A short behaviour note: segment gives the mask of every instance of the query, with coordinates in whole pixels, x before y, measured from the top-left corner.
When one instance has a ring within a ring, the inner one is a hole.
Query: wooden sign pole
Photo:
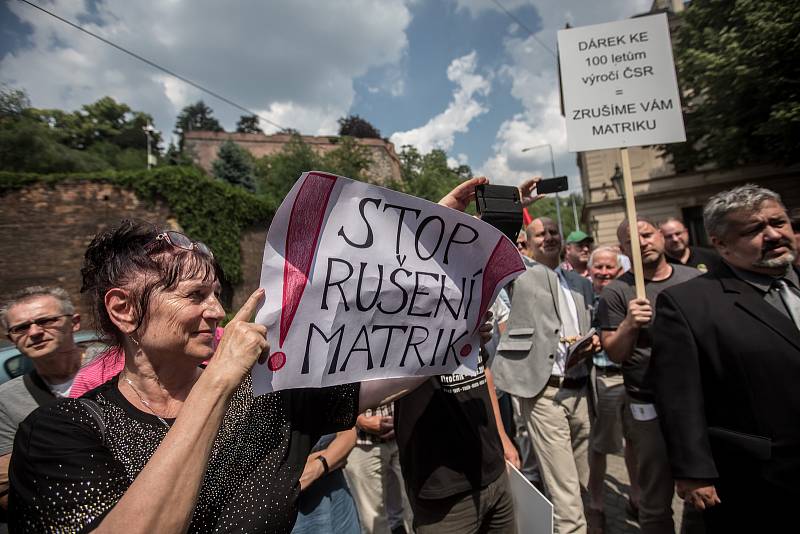
[[[638,299],[646,298],[645,293],[645,287],[638,229],[636,209],[632,182],[630,161],[627,147],[622,147],[621,152],[622,168],[626,209],[626,214],[629,225],[631,258],[635,282],[636,294]]]
[[[558,57],[569,152],[580,152],[620,148],[626,212],[631,240],[630,250],[634,273],[637,299],[645,298],[644,277],[629,154],[629,146],[652,146],[686,141],[679,90],[675,73],[668,19],[665,13],[558,31]],[[620,65],[617,59],[630,57],[644,60],[635,67]],[[606,117],[605,109],[624,110],[625,117]]]

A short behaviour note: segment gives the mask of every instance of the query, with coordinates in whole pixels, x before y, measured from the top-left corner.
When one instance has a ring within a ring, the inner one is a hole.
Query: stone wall
[[[253,227],[242,232],[241,245],[241,259],[242,281],[239,285],[235,287],[232,300],[231,310],[238,310],[251,294],[254,291],[259,287],[263,255],[267,234],[268,226],[262,227]],[[267,298],[274,298],[274,296],[267,295]]]
[[[84,319],[83,328],[92,328],[90,321],[92,315],[80,295],[80,269],[85,251],[92,238],[100,231],[116,224],[124,218],[144,220],[163,227],[180,229],[168,205],[160,201],[152,203],[140,200],[132,191],[108,184],[88,181],[61,182],[54,186],[34,185],[0,196],[0,300],[4,300],[10,293],[31,285],[58,285],[68,291]],[[267,226],[245,230],[241,242],[243,283],[233,288],[232,309],[236,310],[257,287],[260,279],[260,271]]]
[[[0,298],[5,298],[9,293],[31,285],[58,285],[67,290],[87,322],[91,316],[80,295],[80,269],[85,251],[92,238],[100,231],[115,224],[124,218],[136,218],[164,226],[174,220],[168,207],[162,201],[151,204],[140,201],[133,192],[107,184],[95,182],[64,183],[53,186],[35,185],[4,195],[0,200]],[[86,321],[83,328],[90,327]]]
[[[199,166],[210,173],[219,148],[227,140],[234,141],[258,158],[280,152],[291,139],[291,135],[279,134],[272,135],[197,131],[185,132],[184,138],[185,148]],[[367,148],[372,158],[372,163],[367,172],[368,176],[376,182],[383,184],[390,180],[399,181],[401,177],[399,160],[395,152],[393,144],[379,139],[355,139],[359,144]],[[302,136],[303,141],[319,154],[324,154],[337,148],[338,136]]]

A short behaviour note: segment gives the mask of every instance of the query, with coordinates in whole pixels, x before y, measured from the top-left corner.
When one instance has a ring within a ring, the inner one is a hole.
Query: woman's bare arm
[[[188,395],[172,427],[151,458],[119,501],[93,532],[124,533],[128,534],[157,532],[172,533],[186,532],[191,520],[204,476],[213,443],[232,395],[256,360],[267,347],[265,326],[248,323],[264,293],[257,289],[228,325],[217,352]]]

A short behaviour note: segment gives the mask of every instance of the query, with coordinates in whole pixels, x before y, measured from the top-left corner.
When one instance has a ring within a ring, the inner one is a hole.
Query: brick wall
[[[83,328],[92,327],[87,323],[91,316],[80,295],[80,268],[85,250],[93,237],[100,231],[126,218],[135,218],[163,225],[174,219],[168,207],[161,201],[151,205],[140,201],[133,192],[107,184],[91,182],[61,183],[54,186],[35,185],[0,197],[0,298],[5,298],[9,293],[31,285],[59,285],[68,291],[85,320]]]
[[[95,182],[59,183],[55,186],[37,185],[27,187],[0,197],[0,295],[0,301],[12,292],[30,285],[58,285],[68,291],[84,319],[83,328],[92,328],[91,315],[80,294],[80,269],[85,251],[92,238],[100,231],[113,225],[125,218],[144,220],[160,226],[180,229],[167,204],[160,201],[153,203],[142,201],[132,192],[112,185]],[[266,224],[263,228],[254,228],[244,231],[241,242],[243,278],[245,282],[233,288],[232,309],[237,309],[256,288],[260,279],[261,263],[267,228]]]
[[[259,287],[263,255],[268,227],[268,224],[263,227],[253,227],[242,232],[241,247],[241,258],[242,282],[234,288],[231,309],[238,310],[251,294],[254,291]]]

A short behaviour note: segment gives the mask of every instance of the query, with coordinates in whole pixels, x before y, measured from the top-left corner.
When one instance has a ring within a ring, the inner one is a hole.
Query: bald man
[[[667,262],[696,268],[702,272],[707,272],[719,259],[718,255],[712,250],[700,247],[689,247],[689,233],[682,221],[675,218],[669,218],[658,226],[664,240],[665,255]]]
[[[526,272],[513,282],[510,313],[507,329],[501,338],[492,368],[497,386],[514,396],[515,407],[524,419],[538,459],[543,480],[554,506],[554,522],[558,533],[585,533],[587,528],[581,496],[588,483],[588,448],[590,429],[587,396],[590,355],[600,348],[597,335],[578,354],[584,358],[576,365],[568,369],[566,359],[570,342],[590,329],[593,292],[591,283],[580,275],[558,269],[562,240],[555,222],[546,218],[537,218],[527,228],[528,251],[533,261]]]
[[[603,346],[610,360],[621,365],[626,392],[624,417],[627,424],[629,436],[636,454],[640,493],[638,517],[642,534],[673,534],[674,530],[672,503],[673,497],[673,483],[663,434],[655,407],[652,386],[646,378],[652,350],[651,326],[654,314],[654,304],[659,294],[668,288],[688,281],[702,274],[696,268],[668,263],[664,255],[665,239],[654,223],[640,216],[636,219],[646,298],[637,298],[634,273],[628,272],[611,282],[603,289],[598,306],[598,320],[602,333]],[[617,235],[623,251],[632,257],[631,236],[627,219],[618,226]]]

